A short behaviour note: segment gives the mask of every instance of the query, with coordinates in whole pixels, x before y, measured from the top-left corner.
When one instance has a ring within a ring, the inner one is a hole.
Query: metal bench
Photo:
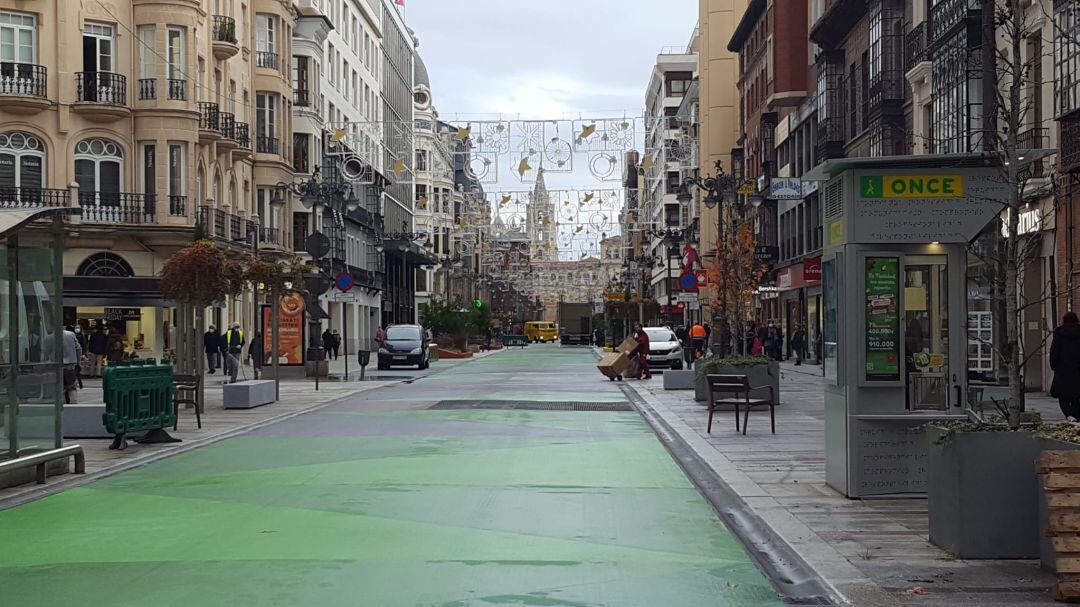
[[[81,445],[73,445],[46,451],[6,461],[0,462],[0,474],[31,467],[36,467],[36,484],[45,484],[47,476],[47,464],[52,461],[74,456],[75,474],[85,474],[85,456]]]
[[[731,404],[735,405],[735,415],[736,431],[746,434],[750,410],[756,406],[766,405],[770,408],[771,431],[775,435],[775,391],[771,385],[757,386],[750,386],[748,375],[732,375],[710,374],[706,376],[709,389],[709,409],[707,433],[711,433],[711,426],[714,414],[718,405]],[[751,391],[765,388],[769,390],[770,395],[769,399],[759,398],[750,398]],[[746,408],[741,428],[739,419],[740,409],[744,404]],[[717,393],[733,395],[731,399],[716,399]]]

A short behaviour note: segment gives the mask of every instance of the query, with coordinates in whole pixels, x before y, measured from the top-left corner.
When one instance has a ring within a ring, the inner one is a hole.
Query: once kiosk
[[[1000,173],[986,156],[965,154],[828,160],[804,178],[822,182],[824,244],[822,262],[827,484],[850,497],[925,494],[927,445],[920,426],[934,420],[965,418],[967,383],[966,283],[967,245],[1001,211],[1008,191]]]

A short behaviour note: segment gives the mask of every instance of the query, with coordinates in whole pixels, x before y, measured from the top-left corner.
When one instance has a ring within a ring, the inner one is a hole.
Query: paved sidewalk
[[[705,432],[707,413],[705,406],[693,400],[693,391],[665,391],[660,380],[626,382],[644,401],[644,415],[658,417],[817,572],[854,605],[938,605],[969,604],[990,605],[1051,604],[1048,590],[1054,578],[1040,569],[1037,561],[959,561],[928,543],[927,501],[920,499],[850,500],[825,485],[823,377],[818,366],[781,364],[781,406],[777,407],[777,435],[770,435],[767,409],[752,412],[748,436],[736,434],[730,412],[719,412],[710,435]],[[1029,406],[1053,420],[1061,417],[1053,400],[1033,394]],[[910,592],[918,586],[925,594]]]
[[[350,381],[320,381],[319,390],[315,391],[313,378],[281,380],[279,401],[267,406],[246,410],[225,410],[222,406],[222,385],[224,378],[220,372],[204,376],[207,384],[205,410],[202,416],[202,429],[197,428],[194,410],[186,407],[180,410],[178,431],[168,430],[171,435],[183,441],[179,443],[143,445],[130,440],[127,450],[109,450],[111,439],[91,439],[81,438],[65,439],[65,445],[82,444],[86,455],[86,475],[65,474],[49,477],[45,485],[25,484],[0,490],[0,510],[21,503],[89,482],[95,479],[224,439],[270,423],[314,410],[355,394],[449,370],[464,363],[498,353],[495,351],[474,358],[433,362],[429,370],[404,369],[388,371],[376,371],[370,366],[368,376],[375,375],[376,380],[360,382],[358,367],[355,374],[350,369]],[[84,403],[101,402],[101,379],[85,379],[85,389],[78,392],[78,401]],[[343,360],[331,365],[331,373],[338,373],[344,370]]]

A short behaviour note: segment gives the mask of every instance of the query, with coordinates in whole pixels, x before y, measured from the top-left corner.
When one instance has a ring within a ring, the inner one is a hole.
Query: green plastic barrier
[[[522,347],[527,346],[529,342],[527,337],[524,335],[502,335],[502,342],[505,347],[517,346]]]
[[[175,423],[176,419],[173,407],[173,369],[171,365],[150,359],[108,365],[103,374],[103,390],[105,405],[103,420],[105,428],[116,437],[111,448],[123,450],[126,446],[125,436],[130,433],[148,432],[141,442],[178,442],[165,432],[165,428]]]

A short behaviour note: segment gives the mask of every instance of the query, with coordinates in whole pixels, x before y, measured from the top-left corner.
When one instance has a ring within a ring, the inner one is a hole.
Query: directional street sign
[[[330,301],[340,302],[357,303],[358,298],[356,293],[334,291],[329,294]]]
[[[695,302],[699,301],[699,294],[695,292],[683,292],[677,294],[677,298],[679,302]]]

